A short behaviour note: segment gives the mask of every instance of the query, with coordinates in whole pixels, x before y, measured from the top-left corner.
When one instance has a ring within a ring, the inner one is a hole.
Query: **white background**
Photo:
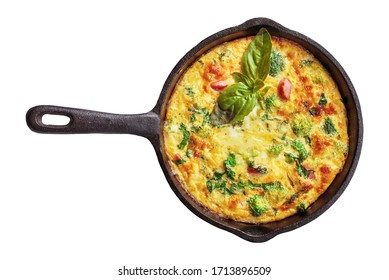
[[[0,279],[57,279],[152,279],[148,277],[117,276],[117,270],[123,266],[151,268],[172,266],[209,269],[213,266],[272,266],[271,275],[263,279],[388,279],[387,261],[388,239],[388,133],[388,41],[387,37],[388,15],[381,1],[351,2],[347,5],[341,1],[176,1],[0,1],[0,166]],[[259,16],[270,18],[317,41],[335,56],[348,73],[358,93],[363,111],[365,130],[363,151],[358,168],[349,186],[337,202],[319,218],[296,230],[280,235],[265,243],[251,243],[207,223],[195,216],[182,204],[171,190],[163,175],[152,147],[146,139],[130,135],[46,135],[31,132],[25,124],[25,113],[30,107],[41,104],[51,104],[117,113],[140,113],[149,111],[154,105],[169,73],[182,56],[204,38],[223,29]],[[201,276],[175,279],[219,279],[223,277]],[[246,279],[262,279],[252,276]]]

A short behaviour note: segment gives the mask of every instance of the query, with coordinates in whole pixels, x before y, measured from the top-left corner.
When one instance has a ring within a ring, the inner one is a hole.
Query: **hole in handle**
[[[44,125],[48,125],[63,126],[68,125],[70,121],[70,119],[68,116],[60,115],[48,114],[44,114],[42,117],[42,122]]]

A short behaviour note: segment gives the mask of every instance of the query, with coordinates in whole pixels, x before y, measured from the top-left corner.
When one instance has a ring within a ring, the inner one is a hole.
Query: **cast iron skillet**
[[[31,130],[41,133],[60,133],[64,134],[83,133],[106,133],[133,134],[145,137],[152,143],[158,157],[159,162],[169,184],[180,200],[196,215],[215,226],[233,233],[249,241],[256,242],[265,242],[278,234],[292,230],[302,226],[315,219],[329,208],[341,195],[349,183],[356,169],[361,151],[363,135],[363,126],[361,110],[357,95],[353,86],[345,71],[333,56],[315,41],[297,32],[290,30],[267,18],[254,18],[240,25],[223,30],[208,37],[192,49],[179,61],[166,80],[156,105],[150,112],[142,114],[131,114],[127,115],[106,113],[79,109],[51,106],[37,106],[32,108],[27,112],[26,119],[28,125]],[[315,56],[329,71],[337,83],[347,110],[349,141],[349,153],[344,167],[324,194],[320,196],[318,200],[312,204],[304,215],[295,215],[280,221],[256,225],[238,222],[223,218],[209,211],[194,201],[191,197],[182,187],[170,169],[166,154],[163,148],[163,141],[162,132],[167,103],[176,83],[188,67],[203,54],[215,46],[227,41],[250,35],[255,35],[261,27],[266,27],[271,35],[287,38],[303,46]],[[61,126],[55,125],[46,125],[41,122],[44,114],[62,115],[70,117],[70,122],[66,125]]]

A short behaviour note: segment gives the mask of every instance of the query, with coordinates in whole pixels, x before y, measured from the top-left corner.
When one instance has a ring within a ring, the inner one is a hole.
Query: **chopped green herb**
[[[212,192],[214,189],[214,185],[211,180],[207,180],[206,183],[207,188],[210,193],[212,193]]]
[[[300,68],[304,67],[305,66],[311,66],[314,62],[313,60],[309,59],[305,59],[301,60],[300,64]]]
[[[230,56],[231,52],[232,51],[226,50],[222,51],[221,51],[218,56],[218,57],[221,62],[225,60],[223,59],[226,58]]]
[[[244,189],[246,185],[245,183],[240,181],[237,183],[233,183],[229,189],[227,186],[227,182],[223,179],[223,175],[226,173],[214,172],[214,177],[208,180],[207,179],[206,186],[210,193],[215,189],[220,190],[220,192],[226,195],[236,194],[239,191]]]
[[[239,183],[233,183],[230,188],[230,190],[229,188],[230,193],[235,194],[241,190],[243,190],[245,187],[246,185],[247,184],[241,181],[237,182]]]
[[[193,96],[195,93],[192,87],[188,87],[186,88],[185,89],[185,93],[190,96]]]
[[[210,119],[210,114],[204,107],[203,109],[203,113],[204,117],[203,118],[203,123],[201,124],[205,125],[203,124],[209,123]]]
[[[214,172],[214,177],[208,180],[207,179],[206,186],[210,193],[215,189],[218,189],[224,191],[224,190],[226,187],[226,181],[224,180],[222,180],[222,175],[223,177],[224,173],[216,172]]]
[[[304,167],[301,162],[297,160],[296,163],[297,171],[299,176],[301,177],[308,178],[311,172],[315,172],[312,170],[310,170]]]
[[[297,207],[297,212],[301,214],[305,213],[307,209],[307,208],[304,202],[300,203]]]
[[[179,145],[177,147],[181,150],[183,150],[188,143],[189,141],[190,133],[186,128],[186,127],[182,122],[179,129],[182,131],[183,135],[183,139]]]
[[[261,174],[267,174],[268,172],[267,168],[265,167],[260,166],[256,166],[254,163],[254,161],[250,161],[249,164],[249,168],[250,168],[256,171]]]
[[[230,153],[226,160],[224,161],[226,165],[226,166],[231,167],[235,167],[236,165],[236,161],[235,154],[231,153]]]
[[[192,149],[188,148],[186,154],[187,157],[190,158],[193,156],[193,152]]]
[[[206,184],[207,187],[210,193],[212,193],[213,190],[218,189],[225,193],[226,185],[226,181],[224,180],[217,181],[213,182],[210,180],[208,180]]]
[[[312,140],[307,134],[306,136],[304,136],[305,141],[311,148],[312,146]]]
[[[197,118],[196,114],[200,114],[203,115],[203,120],[202,125],[209,123],[210,118],[210,114],[208,110],[205,108],[197,109],[199,108],[194,107],[190,108],[190,112],[191,111],[195,114],[192,114],[191,121],[192,122],[197,120]]]
[[[220,172],[216,172],[215,170],[214,175],[215,176],[211,179],[216,180],[220,180],[224,174],[225,173]]]
[[[309,113],[313,116],[317,116],[317,108],[315,107],[313,107],[309,109]]]
[[[263,121],[270,120],[272,120],[267,113],[265,114],[264,114],[259,118]]]
[[[266,111],[271,112],[273,109],[274,108],[278,106],[277,103],[277,98],[275,94],[269,94],[265,99],[265,105]]]
[[[194,126],[194,124],[191,128],[191,132],[195,132],[196,133],[202,130],[204,128],[201,126]]]
[[[179,159],[172,161],[177,165],[178,165],[182,164],[186,162],[186,161],[183,157]]]
[[[230,153],[228,157],[224,162],[226,167],[226,172],[227,176],[231,179],[234,179],[235,177],[235,173],[232,168],[236,166],[236,162],[235,155],[236,154]]]
[[[323,129],[325,133],[329,135],[333,135],[333,134],[337,133],[337,131],[333,122],[328,116],[324,121]]]
[[[190,122],[193,122],[197,120],[197,118],[196,114],[192,114],[191,119],[190,117]]]
[[[286,161],[289,163],[293,163],[291,162],[295,161],[299,160],[299,157],[291,153],[285,153]]]
[[[260,188],[266,191],[273,189],[282,189],[283,187],[281,183],[282,182],[277,181],[273,181],[265,183],[262,183],[256,184],[249,180],[248,181],[248,186],[251,188]]]
[[[327,99],[324,93],[322,93],[319,100],[318,105],[322,107],[325,107],[327,103]]]
[[[255,195],[252,197],[247,201],[251,210],[252,214],[255,216],[260,216],[270,209],[271,206],[268,200],[263,197],[258,195]]]
[[[298,148],[299,156],[297,156],[291,153],[285,153],[286,162],[291,163],[294,161],[296,164],[296,169],[300,177],[308,178],[311,172],[315,172],[312,170],[310,170],[304,167],[302,163],[303,160],[309,155],[305,149],[306,148],[302,145],[302,147],[298,144],[295,143],[295,150],[297,150]],[[293,141],[292,144],[293,146]],[[299,143],[302,144],[301,142]]]

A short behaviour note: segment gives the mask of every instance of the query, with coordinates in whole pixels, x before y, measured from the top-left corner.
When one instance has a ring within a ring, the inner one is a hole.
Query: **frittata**
[[[268,51],[250,53],[250,44],[256,37],[251,36],[227,42],[215,47],[203,55],[189,67],[179,80],[168,102],[163,127],[163,145],[170,167],[184,189],[201,205],[225,218],[248,223],[265,223],[280,220],[297,213],[304,213],[331,184],[335,177],[342,169],[348,153],[348,139],[346,110],[337,86],[329,73],[315,57],[301,46],[286,39],[272,36],[269,43],[271,48],[270,63],[256,55],[265,56]],[[250,65],[250,54],[259,66]],[[244,90],[230,93],[234,88],[239,88],[240,84]],[[252,67],[261,74],[249,74]],[[268,68],[261,72],[261,64]]]

